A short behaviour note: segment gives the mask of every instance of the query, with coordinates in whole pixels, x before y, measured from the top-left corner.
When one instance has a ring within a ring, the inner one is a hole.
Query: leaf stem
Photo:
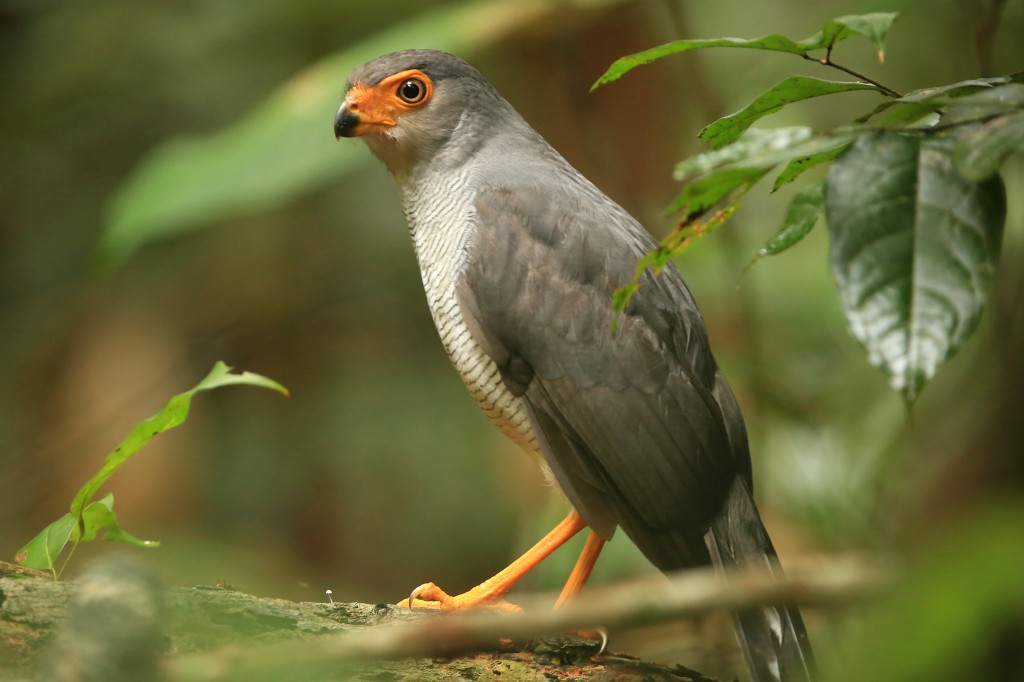
[[[76,548],[79,543],[79,540],[73,540],[71,546],[65,559],[59,570],[55,570],[54,575],[54,580],[59,580],[71,559]]]
[[[828,66],[844,72],[864,82],[870,83],[878,88],[885,95],[894,98],[901,98],[902,94],[864,75],[831,60],[831,47],[829,47],[824,58],[819,58],[813,57],[805,53],[800,54],[804,59],[815,62],[824,66]]]

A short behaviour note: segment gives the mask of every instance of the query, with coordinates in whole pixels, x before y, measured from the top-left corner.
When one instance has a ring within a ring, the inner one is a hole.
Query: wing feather
[[[630,216],[579,177],[572,192],[555,192],[556,183],[530,182],[486,186],[476,199],[477,230],[458,295],[472,334],[497,363],[508,388],[525,399],[542,452],[562,488],[587,522],[606,538],[620,525],[648,557],[663,570],[708,561],[702,538],[737,473],[749,478],[749,458],[743,424],[736,403],[711,354],[700,313],[676,268],[669,266],[657,278],[647,274],[613,334],[612,292],[630,279],[638,257],[655,245]]]

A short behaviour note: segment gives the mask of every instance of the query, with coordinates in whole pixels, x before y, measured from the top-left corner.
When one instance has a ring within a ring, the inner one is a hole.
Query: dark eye
[[[399,98],[408,104],[416,104],[422,101],[426,95],[427,89],[425,84],[420,78],[411,78],[406,80],[399,86],[398,93]]]

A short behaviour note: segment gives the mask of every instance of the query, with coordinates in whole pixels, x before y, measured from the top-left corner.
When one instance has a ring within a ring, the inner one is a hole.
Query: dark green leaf
[[[662,45],[617,59],[594,84],[591,90],[616,80],[634,68],[667,56],[697,49],[725,47],[766,50],[802,55],[806,49],[785,36],[772,34],[752,39],[744,39],[728,37],[712,39],[701,39],[679,40]]]
[[[55,572],[55,563],[59,555],[68,542],[76,525],[75,517],[68,513],[50,524],[19,550],[15,557],[16,562],[25,567]]]
[[[954,152],[953,159],[957,169],[967,181],[980,181],[996,173],[1006,157],[1012,153],[1024,147],[1024,111],[1019,110],[987,122],[959,137]]]
[[[830,236],[830,262],[850,329],[867,350],[870,361],[887,372],[894,387],[911,403],[940,365],[957,351],[969,337],[980,318],[998,256],[1005,214],[1005,194],[999,178],[982,183],[968,183],[954,169],[951,157],[955,143],[953,139],[882,131],[859,138],[832,166],[827,180],[826,213]]]
[[[837,82],[802,76],[795,76],[784,80],[756,97],[754,101],[738,112],[722,118],[705,127],[698,136],[716,149],[735,141],[757,120],[782,108],[791,103],[825,95],[860,90],[878,90],[878,86],[861,82]]]
[[[796,179],[805,172],[817,166],[831,162],[848,147],[850,139],[842,136],[837,136],[835,146],[824,151],[794,159],[788,163],[776,178],[772,188],[773,192]]]
[[[824,182],[817,182],[802,189],[794,196],[788,208],[780,231],[766,243],[758,252],[758,257],[780,254],[804,238],[812,229],[823,212],[824,192]]]

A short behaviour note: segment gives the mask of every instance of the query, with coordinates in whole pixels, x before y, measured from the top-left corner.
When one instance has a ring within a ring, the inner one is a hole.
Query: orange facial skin
[[[433,93],[433,84],[430,78],[420,70],[412,69],[394,74],[371,86],[355,85],[346,94],[344,107],[355,120],[347,120],[342,135],[352,137],[370,134],[385,134],[397,124],[397,118],[407,112],[421,107],[431,100]]]

